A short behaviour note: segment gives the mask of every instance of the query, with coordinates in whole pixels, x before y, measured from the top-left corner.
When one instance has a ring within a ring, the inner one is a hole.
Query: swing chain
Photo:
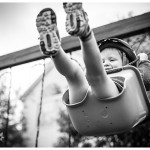
[[[45,64],[45,58],[44,60],[44,64],[43,62],[44,69],[42,79],[42,83],[41,92],[40,105],[38,117],[37,128],[36,140],[35,147],[38,147],[38,141],[40,129],[40,118],[42,110],[43,94],[44,90],[44,82],[46,69]]]

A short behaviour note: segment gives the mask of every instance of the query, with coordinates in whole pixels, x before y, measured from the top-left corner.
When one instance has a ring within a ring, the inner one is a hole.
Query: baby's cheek
[[[118,68],[122,66],[120,63],[114,63],[113,66],[113,68]]]

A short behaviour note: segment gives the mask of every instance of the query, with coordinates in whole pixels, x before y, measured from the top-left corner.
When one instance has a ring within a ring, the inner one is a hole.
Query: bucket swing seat
[[[116,78],[122,81],[123,85],[123,89],[122,90],[118,95],[119,96],[98,100],[90,100],[90,96],[89,92],[87,92],[84,99],[80,102],[73,104],[69,104],[68,95],[68,90],[63,96],[63,102],[66,106],[71,120],[74,127],[77,131],[79,133],[86,136],[102,136],[116,134],[125,132],[131,129],[140,123],[144,120],[149,117],[150,107],[149,102],[144,84],[139,71],[136,67],[129,65],[127,65],[120,68],[111,70],[108,74],[111,78]],[[131,60],[131,61],[135,60],[136,56],[132,55]],[[117,39],[113,39],[117,44],[118,40]],[[112,42],[112,38],[110,41],[107,42]]]

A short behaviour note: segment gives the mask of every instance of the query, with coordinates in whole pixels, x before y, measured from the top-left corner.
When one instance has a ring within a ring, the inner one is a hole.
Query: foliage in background
[[[14,93],[15,95],[15,99],[11,100],[9,96],[13,93],[10,93],[10,89],[12,91],[10,87],[10,82],[9,84],[10,79],[4,78],[1,77],[0,84],[0,122],[0,147],[25,147],[25,141],[22,135],[22,134],[25,129],[25,121],[23,116],[17,116],[21,113],[16,111],[22,106],[22,103],[18,100],[18,96],[17,93],[19,92]]]

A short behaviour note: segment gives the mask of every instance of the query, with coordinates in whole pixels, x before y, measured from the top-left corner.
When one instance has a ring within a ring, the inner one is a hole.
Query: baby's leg
[[[68,82],[69,88],[69,99],[71,104],[79,102],[83,99],[88,88],[88,84],[86,80],[85,76],[82,70],[76,62],[71,60],[65,53],[63,49],[61,48],[61,44],[59,34],[57,27],[56,16],[55,12],[51,9],[49,8],[47,8],[43,10],[38,14],[36,22],[37,28],[39,32],[40,36],[40,48],[44,55],[51,56],[56,67],[59,72],[64,76],[65,76]]]
[[[89,25],[88,24],[88,19],[87,15],[83,9],[82,7],[82,3],[65,3],[63,4],[66,14],[67,12],[66,26],[67,32],[71,35],[78,36],[81,44],[81,48],[83,53],[83,57],[86,68],[86,76],[88,81],[91,86],[93,93],[99,98],[103,98],[113,96],[119,93],[113,81],[108,77],[104,68],[99,49],[93,33],[90,29]]]

